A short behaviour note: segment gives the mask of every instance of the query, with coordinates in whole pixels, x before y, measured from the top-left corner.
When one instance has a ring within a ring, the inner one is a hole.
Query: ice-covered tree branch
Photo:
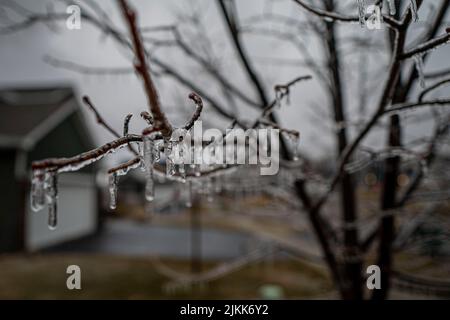
[[[332,21],[347,22],[357,22],[361,19],[357,16],[351,16],[338,13],[329,11],[319,8],[313,6],[309,4],[302,0],[292,0],[296,3],[302,7],[309,12],[317,16],[326,20]],[[388,15],[383,15],[383,19],[390,27],[395,28],[400,28],[402,23]]]
[[[412,102],[395,105],[383,111],[384,114],[391,114],[412,109],[415,109],[419,107],[430,106],[441,106],[450,105],[450,99],[435,99],[437,100],[422,101],[424,100],[417,102]]]
[[[450,28],[447,28],[447,33],[436,38],[428,41],[419,45],[416,47],[407,51],[400,55],[400,59],[407,59],[417,55],[423,54],[430,51],[435,49],[441,45],[445,44],[450,42]]]
[[[67,171],[76,171],[101,159],[106,155],[131,142],[141,142],[142,138],[140,135],[131,134],[119,138],[100,147],[70,158],[47,159],[33,162],[32,167],[33,171],[38,169],[62,172]]]
[[[422,91],[419,96],[418,99],[419,102],[422,102],[425,96],[431,92],[441,87],[450,83],[450,77],[448,77],[446,78],[441,80],[430,86]]]

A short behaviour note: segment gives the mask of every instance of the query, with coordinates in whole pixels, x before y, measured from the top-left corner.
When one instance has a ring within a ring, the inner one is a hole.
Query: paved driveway
[[[148,256],[157,255],[163,257],[186,258],[191,257],[191,240],[192,236],[190,228],[178,227],[169,227],[155,226],[148,224],[125,220],[110,220],[105,223],[104,229],[100,234],[90,238],[72,242],[52,248],[48,251],[55,252],[86,252],[123,255],[132,256]],[[201,233],[201,250],[203,259],[227,259],[239,257],[257,244],[256,239],[248,235],[242,233],[215,229],[203,229]]]

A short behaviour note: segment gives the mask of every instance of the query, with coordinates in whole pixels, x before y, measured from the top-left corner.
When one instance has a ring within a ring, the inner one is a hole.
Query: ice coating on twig
[[[349,173],[355,173],[367,167],[375,162],[382,161],[386,159],[396,157],[400,157],[404,160],[411,160],[417,162],[420,166],[423,171],[427,171],[427,163],[416,153],[410,150],[398,147],[398,148],[391,147],[384,150],[377,150],[379,151],[364,149],[360,150],[364,152],[360,156],[360,158],[346,164],[344,170]]]
[[[182,162],[183,163],[179,163],[178,167],[178,171],[182,179],[182,182],[185,182],[186,178],[186,170],[185,163],[186,161],[185,156],[187,155],[187,151],[186,153],[188,147],[184,140],[182,142],[178,142],[177,145],[176,152],[178,152],[180,158]]]
[[[358,8],[358,12],[359,22],[362,28],[364,28],[365,24],[365,20],[366,6],[365,0],[357,0]]]
[[[115,148],[113,148],[100,155],[96,157],[91,158],[87,160],[72,164],[61,167],[57,170],[58,173],[79,171],[79,170],[100,160],[106,156],[119,150],[127,146],[127,144],[123,144]]]
[[[300,135],[297,133],[299,132],[282,131],[283,135],[288,139],[288,143],[289,143],[292,154],[292,159],[293,161],[297,161],[298,159],[299,151],[299,147]]]
[[[33,173],[31,184],[31,194],[30,192],[31,200],[31,207],[34,212],[36,212],[42,209],[45,205],[45,197],[44,184],[45,172],[42,170],[34,170]]]
[[[298,160],[299,148],[299,141],[300,139],[299,135],[291,134],[290,137],[292,148],[292,152],[293,160],[296,161]]]

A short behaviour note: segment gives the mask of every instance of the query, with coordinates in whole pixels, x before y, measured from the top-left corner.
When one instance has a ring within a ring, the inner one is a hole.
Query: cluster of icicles
[[[42,209],[47,205],[48,207],[48,225],[51,230],[55,229],[57,224],[57,199],[58,195],[57,180],[57,176],[56,172],[53,172],[41,170],[34,170],[32,179],[31,196],[31,207],[33,211],[38,211]]]
[[[248,179],[245,187],[241,180],[238,188],[229,186],[230,182],[220,177],[236,172],[237,167],[228,167],[224,165],[176,164],[175,155],[183,156],[188,153],[190,146],[182,140],[171,140],[157,139],[154,134],[143,136],[142,148],[140,143],[136,143],[140,154],[139,161],[122,169],[112,172],[109,176],[109,189],[110,201],[109,206],[111,210],[116,210],[119,178],[134,169],[140,168],[145,174],[145,199],[149,202],[153,202],[155,195],[155,177],[173,180],[177,182],[186,183],[189,194],[186,204],[189,208],[192,204],[193,193],[208,194],[208,198],[212,197],[208,190],[215,192],[226,191],[224,189],[246,191],[260,191],[256,179]],[[112,149],[96,158],[87,160],[76,164],[69,165],[53,170],[37,169],[33,171],[31,194],[31,207],[33,211],[39,211],[48,205],[48,225],[51,230],[57,227],[57,173],[76,171],[102,158],[110,153],[115,153],[115,149]],[[285,134],[294,152],[294,158],[297,158],[298,135]],[[165,175],[154,169],[154,165],[160,161],[162,152],[164,153],[166,169]],[[206,176],[202,176],[202,169],[214,169],[216,165],[224,167]],[[195,179],[186,178],[189,171],[189,177],[195,177]],[[248,170],[249,166],[244,166],[244,171]],[[197,159],[196,163],[203,163]],[[242,175],[242,171],[239,171],[238,175]],[[124,144],[116,149],[123,148]],[[223,187],[217,184],[224,183]]]
[[[195,193],[208,195],[208,200],[212,200],[212,194],[226,190],[229,185],[228,180],[222,176],[232,176],[232,172],[241,176],[242,170],[237,173],[237,167],[233,167],[226,169],[226,165],[207,165],[202,163],[201,159],[195,162],[203,164],[175,164],[174,154],[182,157],[192,147],[182,141],[165,141],[162,139],[157,140],[151,135],[143,137],[143,147],[141,160],[133,165],[110,174],[109,179],[109,187],[110,201],[109,206],[111,210],[116,209],[119,177],[127,174],[132,169],[140,168],[145,174],[145,199],[149,202],[153,202],[155,195],[155,174],[154,165],[161,160],[161,152],[164,152],[166,169],[165,175],[161,175],[158,171],[158,178],[168,178],[186,185],[188,196],[186,202],[187,207],[192,206],[192,198]],[[297,160],[299,138],[297,135],[285,134],[292,147],[294,159]],[[216,166],[224,166],[221,170],[208,174],[208,176],[202,176],[201,172],[205,169],[208,171]],[[231,189],[240,190],[243,185],[241,181],[238,186],[234,185]],[[250,170],[250,166],[244,165],[240,165],[244,171]],[[187,179],[187,172],[195,179]],[[259,189],[253,186],[244,189]],[[248,179],[248,181],[254,181],[254,179]]]
[[[186,164],[175,164],[174,154],[178,154],[181,158],[187,147],[188,148],[187,144],[182,141],[176,141],[170,140],[166,141],[162,139],[155,139],[154,135],[148,135],[143,137],[143,146],[140,161],[131,166],[125,168],[111,173],[109,177],[109,186],[110,202],[109,206],[111,210],[116,209],[119,177],[125,175],[132,169],[140,168],[145,174],[145,199],[149,202],[153,202],[155,195],[155,174],[154,165],[160,161],[162,151],[165,156],[166,170],[165,177],[171,177],[175,180],[184,183],[187,181],[187,171],[191,170],[197,178],[201,175],[200,164],[190,164],[188,169]],[[193,185],[190,180],[188,184],[190,191]],[[174,177],[178,173],[177,178]]]
[[[116,150],[124,147],[124,144],[115,149],[111,149],[98,157],[87,159],[87,160],[68,165],[60,168],[42,169],[34,169],[32,175],[31,183],[30,202],[31,209],[35,212],[42,210],[47,204],[48,208],[48,225],[49,229],[54,230],[58,224],[57,211],[58,187],[57,181],[58,173],[77,171],[101,159],[107,155],[116,152]]]
[[[110,174],[109,179],[110,209],[116,209],[117,203],[117,193],[119,177],[126,175],[129,171],[140,167],[145,173],[145,199],[150,202],[154,200],[154,191],[155,187],[154,176],[154,164],[160,160],[162,150],[164,149],[166,154],[166,160],[167,174],[172,175],[176,174],[175,165],[169,155],[172,148],[172,141],[168,141],[164,147],[164,140],[155,140],[152,135],[143,136],[143,150],[141,158],[140,156],[140,161],[131,166],[121,169]],[[179,172],[185,179],[185,173],[184,166],[179,166]]]

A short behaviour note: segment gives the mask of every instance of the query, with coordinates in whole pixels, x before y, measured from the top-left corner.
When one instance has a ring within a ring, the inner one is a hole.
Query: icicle
[[[395,15],[396,13],[396,7],[395,0],[388,0],[389,9],[390,15]]]
[[[297,134],[292,133],[288,132],[285,132],[285,136],[288,140],[291,147],[293,161],[298,161],[299,145],[299,135]]]
[[[190,171],[190,172],[195,174],[196,175],[197,170],[197,166],[199,165],[195,164],[198,162],[197,158],[199,158],[199,157],[195,151],[195,148],[193,144],[190,149],[190,152],[191,156],[189,165]],[[201,163],[200,161],[199,163]]]
[[[298,161],[299,145],[299,135],[291,135],[292,150],[293,158],[294,161]]]
[[[275,107],[276,109],[280,109],[281,108],[281,104],[282,92],[280,89],[276,89],[275,92]]]
[[[410,0],[410,6],[412,18],[413,21],[417,22],[419,19],[418,14],[417,1],[415,0]]]
[[[175,151],[179,152],[179,155],[182,160],[182,163],[179,163],[178,166],[178,171],[182,179],[183,184],[186,180],[186,173],[185,164],[184,164],[186,160],[184,157],[185,157],[185,146],[184,142],[180,142],[182,143],[177,143],[177,150]]]
[[[194,164],[193,166],[194,174],[196,177],[200,177],[201,175],[201,165],[199,164]]]
[[[162,140],[158,140],[154,142],[154,163],[159,162],[160,160],[160,155],[161,151],[164,146],[163,143],[165,142]]]
[[[173,157],[172,152],[173,148],[173,144],[171,141],[167,141],[165,146],[166,164],[166,174],[169,176],[173,176],[175,173],[175,165],[172,158]]]
[[[153,165],[155,158],[155,153],[156,149],[152,137],[148,136],[144,136],[144,145],[143,149],[144,161],[146,175],[145,196],[146,200],[150,202],[154,200],[154,186],[153,169]]]
[[[109,177],[109,188],[110,198],[110,202],[109,206],[111,210],[115,210],[117,205],[117,195],[118,181],[119,177],[118,177],[117,173],[113,172]]]
[[[33,173],[31,189],[31,194],[30,192],[31,200],[31,207],[34,212],[36,212],[40,210],[44,207],[45,203],[44,181],[45,173],[41,170],[34,170]]]
[[[146,171],[146,179],[145,192],[145,196],[146,200],[150,202],[154,200],[154,186],[153,173],[153,169]]]
[[[45,191],[48,208],[48,225],[49,229],[54,230],[57,225],[57,199],[58,195],[57,180],[57,176],[55,172],[47,172],[45,178]]]
[[[361,28],[364,28],[365,26],[365,21],[366,7],[365,0],[357,0],[358,7],[358,11],[359,21]]]
[[[147,171],[146,170],[145,166],[145,162],[143,160],[142,158],[139,164],[140,170],[143,172]]]
[[[422,88],[425,88],[426,84],[425,83],[424,69],[423,62],[423,55],[415,55],[414,57],[416,69],[418,73],[419,77],[420,85]]]

